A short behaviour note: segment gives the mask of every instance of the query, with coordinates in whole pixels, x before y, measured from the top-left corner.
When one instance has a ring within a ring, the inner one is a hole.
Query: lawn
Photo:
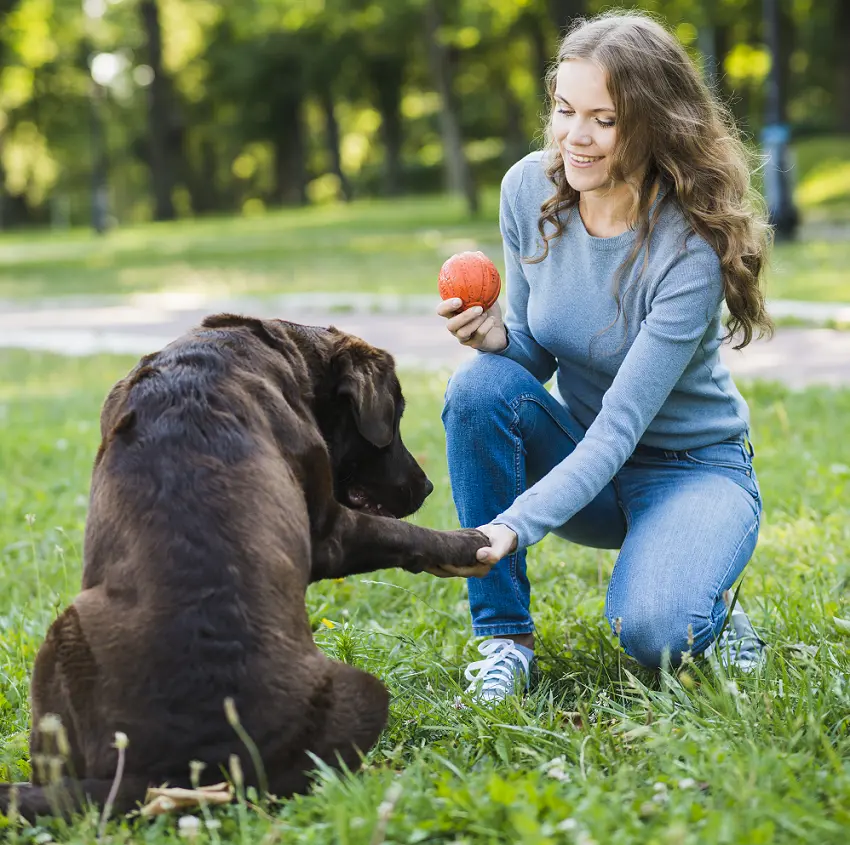
[[[811,390],[795,394],[773,384],[744,386],[753,409],[756,459],[767,507],[760,543],[742,591],[746,606],[771,645],[767,667],[755,676],[720,678],[699,663],[674,678],[659,678],[641,670],[618,650],[602,618],[604,589],[614,561],[611,553],[580,549],[550,538],[533,549],[530,562],[541,653],[541,683],[522,705],[516,700],[491,711],[463,705],[462,667],[473,656],[463,583],[397,573],[368,575],[312,587],[307,598],[316,639],[331,656],[370,669],[392,689],[391,723],[361,773],[349,778],[320,772],[313,794],[259,811],[239,805],[215,813],[221,827],[200,833],[196,842],[279,843],[565,843],[633,845],[690,845],[694,843],[846,843],[850,816],[850,638],[833,619],[850,619],[850,391]],[[97,415],[105,391],[133,362],[109,357],[68,359],[16,351],[0,353],[0,778],[26,776],[27,676],[44,630],[77,589],[90,467],[98,440]],[[435,482],[435,491],[415,520],[436,527],[454,527],[439,414],[445,375],[403,374],[408,405],[402,433]],[[111,842],[181,842],[172,817],[152,823],[118,821],[111,825]],[[92,842],[96,824],[90,819],[52,832],[58,841]],[[47,841],[42,830],[23,833],[23,841]]]
[[[101,239],[84,230],[0,235],[0,299],[49,296],[123,294],[158,291],[189,291],[217,298],[238,295],[273,295],[310,291],[414,294],[433,293],[440,264],[456,250],[483,248],[503,270],[497,219],[498,195],[493,187],[483,192],[481,217],[470,220],[460,199],[430,196],[275,211],[259,217],[214,218],[120,228]],[[804,220],[814,222],[801,242],[777,246],[768,278],[768,296],[776,298],[850,302],[850,160],[850,140],[837,137],[807,140],[795,146],[797,199]]]

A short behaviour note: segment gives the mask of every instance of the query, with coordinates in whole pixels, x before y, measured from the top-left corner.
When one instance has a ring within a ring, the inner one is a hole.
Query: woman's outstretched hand
[[[493,565],[503,558],[515,551],[517,546],[517,534],[505,524],[490,524],[479,526],[477,530],[486,535],[490,541],[490,546],[478,549],[476,557],[479,561]]]
[[[447,319],[447,329],[461,344],[485,352],[500,352],[507,347],[507,335],[498,301],[484,313],[479,305],[462,311],[462,299],[448,299],[440,302],[437,308],[437,315]]]

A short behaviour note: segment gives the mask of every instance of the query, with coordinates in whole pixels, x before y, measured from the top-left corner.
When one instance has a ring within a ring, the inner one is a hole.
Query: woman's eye
[[[607,121],[596,118],[597,124],[604,128],[611,128],[615,125],[615,121]],[[560,107],[556,109],[557,113],[566,116],[570,116],[574,115],[574,111],[570,109]]]

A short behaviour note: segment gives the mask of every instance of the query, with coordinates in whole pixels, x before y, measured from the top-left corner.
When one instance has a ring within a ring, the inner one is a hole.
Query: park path
[[[52,300],[0,302],[0,347],[16,347],[79,355],[107,352],[140,355],[160,348],[213,312],[226,311],[262,317],[279,317],[313,325],[335,325],[393,353],[401,368],[432,369],[453,368],[472,353],[449,337],[442,322],[434,313],[434,297],[371,297],[363,295],[288,295],[264,299],[214,300],[186,294],[166,293],[92,299],[71,297]],[[739,353],[725,345],[721,355],[736,379],[777,379],[796,389],[811,385],[850,386],[850,331],[815,328],[780,327],[772,341],[758,341]],[[789,303],[771,304],[773,315],[850,322],[850,306]]]

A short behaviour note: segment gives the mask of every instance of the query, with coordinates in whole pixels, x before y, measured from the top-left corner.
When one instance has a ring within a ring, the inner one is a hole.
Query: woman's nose
[[[577,146],[587,146],[591,144],[591,139],[588,133],[579,125],[572,126],[567,134],[567,140],[569,144],[573,144]]]

